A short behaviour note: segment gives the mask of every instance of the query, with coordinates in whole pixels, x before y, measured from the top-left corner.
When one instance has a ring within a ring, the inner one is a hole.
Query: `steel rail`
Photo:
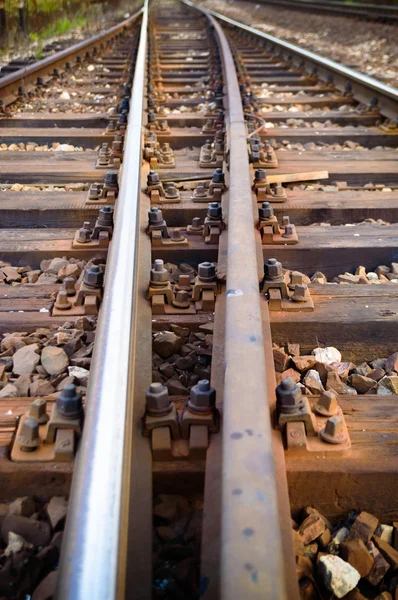
[[[227,98],[227,129],[229,133],[229,184],[228,199],[225,340],[225,366],[222,435],[220,596],[222,600],[255,599],[280,600],[287,597],[286,577],[278,501],[275,463],[273,453],[271,425],[267,394],[267,378],[262,315],[260,302],[255,223],[256,210],[253,200],[247,148],[247,135],[239,87],[232,53],[222,27],[203,9],[217,33],[223,58]],[[182,0],[189,6],[195,6],[188,0]]]
[[[3,101],[3,104],[8,104],[7,100],[7,96],[16,96],[18,92],[18,88],[21,83],[27,85],[35,82],[38,76],[49,74],[51,69],[65,67],[66,63],[72,60],[83,52],[95,48],[100,44],[110,40],[132,25],[142,13],[142,8],[132,15],[132,16],[107,30],[43,59],[20,69],[0,79],[0,97]],[[10,102],[14,100],[14,98],[10,98]]]
[[[134,320],[137,249],[138,238],[142,124],[148,16],[148,0],[146,0],[142,14],[141,34],[135,69],[134,80],[115,224],[114,234],[108,257],[104,298],[100,312],[86,404],[86,419],[72,484],[71,498],[62,551],[56,596],[58,600],[108,600],[123,596],[124,581],[120,574],[125,568],[126,533],[121,527],[127,520],[122,508],[127,508],[123,493],[127,486],[125,468],[125,449],[129,443],[125,436],[126,418],[132,398],[131,389],[131,349],[135,326]]]
[[[398,19],[398,6],[374,5],[367,3],[353,3],[341,2],[334,0],[260,0],[261,4],[265,4],[279,6],[285,6],[294,10],[313,11],[318,11],[324,13],[333,13],[334,15],[359,17],[371,20],[396,23]]]
[[[381,113],[392,119],[397,119],[398,96],[398,89],[388,85],[329,59],[299,47],[296,45],[260,31],[257,29],[232,19],[212,10],[208,9],[209,14],[231,26],[239,28],[265,40],[268,44],[269,50],[277,47],[281,56],[289,60],[292,64],[316,75],[322,80],[331,83],[339,89],[345,91],[348,81],[351,85],[352,94],[362,102],[369,103],[373,98],[377,98],[377,104]],[[314,72],[314,65],[317,70]]]

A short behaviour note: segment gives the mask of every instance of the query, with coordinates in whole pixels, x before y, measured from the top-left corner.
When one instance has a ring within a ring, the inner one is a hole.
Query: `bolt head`
[[[259,218],[262,219],[268,219],[274,216],[274,212],[273,208],[269,202],[263,202],[261,206],[260,208],[259,206]]]
[[[156,283],[165,283],[169,281],[169,275],[167,271],[164,266],[164,261],[161,259],[155,259],[153,267],[151,270],[151,282]]]
[[[117,172],[107,172],[105,178],[105,184],[108,186],[116,187],[118,184],[118,176]]]
[[[344,418],[341,416],[331,416],[327,421],[325,428],[320,431],[320,437],[325,441],[329,443],[338,444],[345,442],[347,438],[347,434],[345,429]]]
[[[32,403],[29,413],[30,416],[35,418],[41,424],[45,424],[49,420],[49,416],[47,415],[46,408],[47,404],[46,400],[40,398],[36,398]]]
[[[303,404],[303,398],[300,387],[295,384],[291,378],[284,378],[276,389],[277,405],[281,413],[291,413],[302,408]]]
[[[66,418],[75,419],[81,416],[83,411],[82,396],[79,392],[77,392],[75,384],[68,384],[61,391],[58,396],[56,402],[56,406],[57,410],[62,416]]]
[[[308,298],[308,288],[306,284],[297,284],[299,285],[295,285],[294,290],[293,296],[291,298],[293,301],[298,302],[305,302]]]
[[[198,274],[199,280],[204,281],[214,281],[216,278],[216,271],[214,263],[209,262],[205,261],[207,262],[200,263],[198,266]]]
[[[336,393],[332,390],[329,390],[322,393],[317,403],[313,405],[313,410],[322,416],[326,416],[330,417],[336,415],[338,409],[338,405]]]
[[[114,211],[113,207],[109,206],[104,206],[99,210],[98,221],[98,225],[102,226],[113,227],[113,217]]]
[[[84,284],[90,287],[96,288],[100,288],[103,286],[104,278],[104,273],[102,269],[99,265],[92,264],[84,270],[84,275],[83,280]]]
[[[214,173],[212,179],[213,183],[219,183],[224,184],[225,182],[225,176],[222,170],[222,168],[217,168]]]
[[[163,414],[169,412],[172,407],[172,404],[169,398],[169,393],[167,387],[161,383],[155,382],[150,385],[145,394],[146,400],[146,411],[150,414]]]
[[[267,262],[264,263],[264,280],[270,281],[277,280],[283,278],[283,271],[282,264],[274,258],[270,258]]]
[[[261,168],[260,168],[255,171],[255,181],[261,181],[265,179],[266,179],[266,173],[265,169]]]
[[[158,225],[163,223],[163,217],[161,209],[152,206],[148,212],[149,225]]]
[[[209,411],[215,407],[216,395],[216,390],[210,386],[210,382],[205,379],[199,381],[197,385],[196,385],[191,388],[190,397],[188,405],[193,411],[200,412]]]
[[[160,184],[160,179],[159,175],[156,171],[152,170],[148,173],[147,180],[147,187],[152,186]]]
[[[27,417],[22,424],[18,434],[16,437],[16,440],[20,445],[22,451],[33,451],[40,445],[41,441],[39,434],[39,421],[35,418],[31,416]]]
[[[208,206],[207,216],[213,219],[221,219],[222,217],[222,209],[221,204],[220,204],[216,202],[210,202]]]

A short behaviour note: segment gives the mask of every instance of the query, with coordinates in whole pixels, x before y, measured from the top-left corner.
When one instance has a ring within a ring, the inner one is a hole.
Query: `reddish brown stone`
[[[398,352],[395,352],[387,358],[384,368],[387,373],[393,371],[398,371]]]
[[[371,541],[367,543],[367,547],[374,560],[373,566],[369,574],[366,578],[372,585],[376,586],[383,578],[386,573],[390,567],[389,563],[387,562],[379,551]]]
[[[273,352],[274,363],[275,369],[278,372],[283,373],[286,369],[288,365],[290,359],[289,355],[287,355],[283,349],[274,349]]]
[[[27,497],[18,498],[9,505],[9,514],[18,515],[26,517],[31,517],[34,512],[35,512],[36,508],[34,498],[30,496],[25,496]]]
[[[341,543],[339,549],[339,554],[341,558],[350,564],[360,573],[361,577],[366,577],[371,571],[374,561],[363,540],[359,539],[347,540]]]
[[[298,344],[288,343],[287,346],[287,353],[291,356],[298,357],[300,354],[300,345]]]
[[[314,367],[317,361],[316,362],[315,356],[309,355],[304,355],[306,356],[292,357],[291,360],[293,361],[294,365],[298,371],[302,372],[312,368]]]
[[[398,568],[398,551],[393,548],[389,543],[374,534],[372,540],[385,559],[391,566],[394,570]]]
[[[282,379],[289,378],[290,378],[296,383],[298,383],[300,380],[301,376],[299,372],[292,368],[289,368],[282,373]]]
[[[299,531],[299,535],[304,544],[307,545],[314,540],[320,536],[324,531],[326,527],[325,524],[320,517],[314,514],[311,514],[306,518],[300,526]]]
[[[368,542],[374,533],[377,527],[379,522],[377,518],[372,515],[364,511],[359,514],[351,527],[349,535],[349,539],[362,539],[365,543]]]

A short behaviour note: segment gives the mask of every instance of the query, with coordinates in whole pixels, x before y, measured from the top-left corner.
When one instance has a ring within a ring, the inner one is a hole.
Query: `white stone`
[[[312,355],[315,356],[317,361],[321,363],[327,364],[331,364],[333,362],[341,362],[342,357],[340,352],[336,348],[332,347],[327,347],[325,348],[317,348],[312,351]]]
[[[88,382],[89,372],[88,370],[82,367],[74,366],[69,366],[68,369],[68,375],[74,377],[79,380],[79,384],[84,386],[87,387]]]
[[[60,99],[67,100],[68,100],[70,99],[70,95],[66,90],[62,92],[60,96]]]
[[[378,280],[378,276],[377,274],[373,272],[369,272],[368,274],[367,272],[367,277],[370,281],[374,281]]]
[[[73,145],[67,144],[60,144],[55,150],[55,152],[64,151],[69,151],[73,152],[75,151],[75,147]]]
[[[349,564],[337,556],[329,555],[320,557],[318,568],[326,586],[337,598],[341,598],[357,586],[357,584],[361,577],[358,571]]]
[[[393,526],[388,525],[384,524],[380,524],[377,528],[375,532],[375,535],[379,537],[386,542],[391,545],[393,544],[393,533],[394,529]]]

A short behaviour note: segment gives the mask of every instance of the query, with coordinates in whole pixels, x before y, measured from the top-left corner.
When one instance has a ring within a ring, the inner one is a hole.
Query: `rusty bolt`
[[[320,431],[320,436],[322,440],[329,443],[336,444],[340,444],[345,442],[347,438],[346,430],[344,424],[344,418],[341,416],[332,416],[327,420],[325,428]]]
[[[222,168],[217,168],[214,173],[213,176],[212,181],[213,183],[217,183],[224,184],[225,182],[225,176],[223,172]]]
[[[151,207],[149,211],[148,210],[148,215],[149,225],[159,225],[163,224],[163,217],[162,212],[159,208],[155,207]]]
[[[214,409],[215,405],[216,397],[216,390],[210,386],[210,382],[205,379],[199,381],[197,385],[196,385],[191,388],[190,397],[188,403],[188,408],[194,412],[207,412]]]
[[[146,399],[146,411],[149,415],[154,416],[160,416],[164,415],[168,413],[172,410],[172,403],[169,398],[169,393],[167,387],[161,383],[157,382],[151,384],[147,390],[145,395]]]
[[[260,208],[259,206],[259,219],[265,220],[270,218],[274,216],[274,213],[273,208],[269,202],[263,202],[261,206]]]
[[[114,209],[110,206],[103,206],[99,211],[99,213],[97,221],[97,226],[104,227],[113,227],[114,224],[113,219]]]
[[[161,259],[155,259],[153,267],[151,270],[151,283],[165,283],[169,281],[169,276],[167,271],[164,266],[164,261]]]
[[[222,218],[222,209],[221,205],[217,202],[212,202],[208,204],[207,218],[208,217],[214,219],[221,220]]]
[[[64,418],[71,419],[75,419],[81,416],[83,411],[82,397],[81,393],[77,391],[75,384],[68,384],[62,389],[57,398],[56,402],[56,406],[57,410]]]
[[[295,285],[294,290],[293,296],[291,298],[292,301],[297,302],[306,302],[308,299],[309,295],[308,288],[306,284],[298,284],[300,285]]]
[[[275,196],[280,197],[284,196],[285,194],[285,192],[283,187],[281,183],[276,183],[275,188]]]
[[[147,107],[152,109],[153,108],[155,107],[155,103],[152,96],[149,96],[148,99],[147,103]]]
[[[33,401],[29,411],[29,416],[36,419],[40,425],[44,424],[50,419],[46,411],[46,406],[47,404],[45,399],[38,398]]]
[[[176,294],[175,298],[172,302],[173,306],[177,307],[178,308],[185,309],[190,307],[190,296],[188,291],[184,290],[178,290]]]
[[[290,280],[289,287],[291,286],[293,287],[297,285],[302,285],[303,283],[303,274],[300,272],[296,271],[292,271],[290,275],[291,279]]]
[[[89,243],[91,239],[92,231],[91,226],[90,228],[90,223],[86,221],[86,222],[83,223],[83,227],[79,230],[77,240],[80,243]]]
[[[313,404],[313,411],[322,416],[330,417],[335,415],[338,411],[338,406],[336,393],[332,390],[329,390],[322,393],[317,403]]]
[[[289,223],[285,226],[285,230],[283,234],[282,235],[283,238],[290,238],[294,237],[296,233],[295,226],[295,225]]]
[[[194,231],[200,231],[204,228],[203,227],[200,223],[201,223],[201,221],[200,217],[195,217],[192,219],[191,230]]]
[[[178,228],[174,228],[171,232],[171,239],[174,241],[180,241],[184,239],[185,239],[181,232],[182,231]]]
[[[264,263],[264,280],[269,281],[279,281],[283,280],[283,271],[282,264],[274,258],[270,258],[267,262]]]
[[[280,412],[283,413],[291,414],[303,408],[304,402],[301,390],[294,382],[291,378],[284,378],[276,388],[277,404]]]
[[[60,289],[57,295],[57,297],[55,302],[54,307],[59,310],[68,310],[70,309],[72,305],[70,301],[68,299],[68,295],[66,290],[64,289]]]
[[[74,296],[76,293],[75,285],[75,281],[74,277],[70,276],[67,276],[63,281],[63,285],[65,290],[67,294],[67,296]]]
[[[148,173],[147,180],[147,187],[159,185],[160,183],[160,179],[159,175],[156,171],[152,170]]]
[[[176,291],[177,290],[191,291],[192,287],[190,281],[190,276],[187,274],[180,274],[179,276],[177,285],[175,287]]]
[[[213,263],[209,262],[205,261],[207,262],[200,263],[198,266],[198,277],[200,281],[207,282],[212,282],[216,280],[216,271],[215,266]]]
[[[255,177],[254,181],[257,182],[264,181],[266,178],[266,173],[265,169],[261,168],[255,170]]]
[[[102,269],[99,265],[92,264],[84,270],[84,275],[83,280],[84,284],[90,287],[100,289],[103,285],[104,277],[104,273]]]
[[[27,452],[31,452],[35,450],[40,445],[41,441],[39,434],[39,423],[37,419],[30,416],[25,419],[20,428],[19,433],[16,437],[16,440],[20,446],[21,451]]]
[[[97,199],[100,197],[101,193],[101,185],[97,182],[93,183],[92,183],[89,189],[89,199]]]
[[[167,155],[172,155],[173,153],[172,149],[170,148],[170,144],[168,143],[164,143],[161,149],[162,154]]]
[[[156,121],[156,116],[154,112],[148,112],[148,123],[155,123]]]
[[[288,216],[283,216],[282,219],[282,226],[285,227],[290,224],[290,217]]]
[[[198,182],[198,183],[195,189],[195,196],[198,197],[205,197],[207,194],[207,190],[206,190],[204,182]]]
[[[110,120],[107,127],[107,131],[109,132],[113,132],[117,130],[116,124],[114,120]]]
[[[117,172],[113,172],[111,171],[106,173],[105,180],[105,184],[107,187],[116,188],[118,187],[118,176]]]
[[[174,182],[168,182],[166,186],[165,194],[169,197],[172,198],[177,198],[178,196],[178,191],[176,187]]]

